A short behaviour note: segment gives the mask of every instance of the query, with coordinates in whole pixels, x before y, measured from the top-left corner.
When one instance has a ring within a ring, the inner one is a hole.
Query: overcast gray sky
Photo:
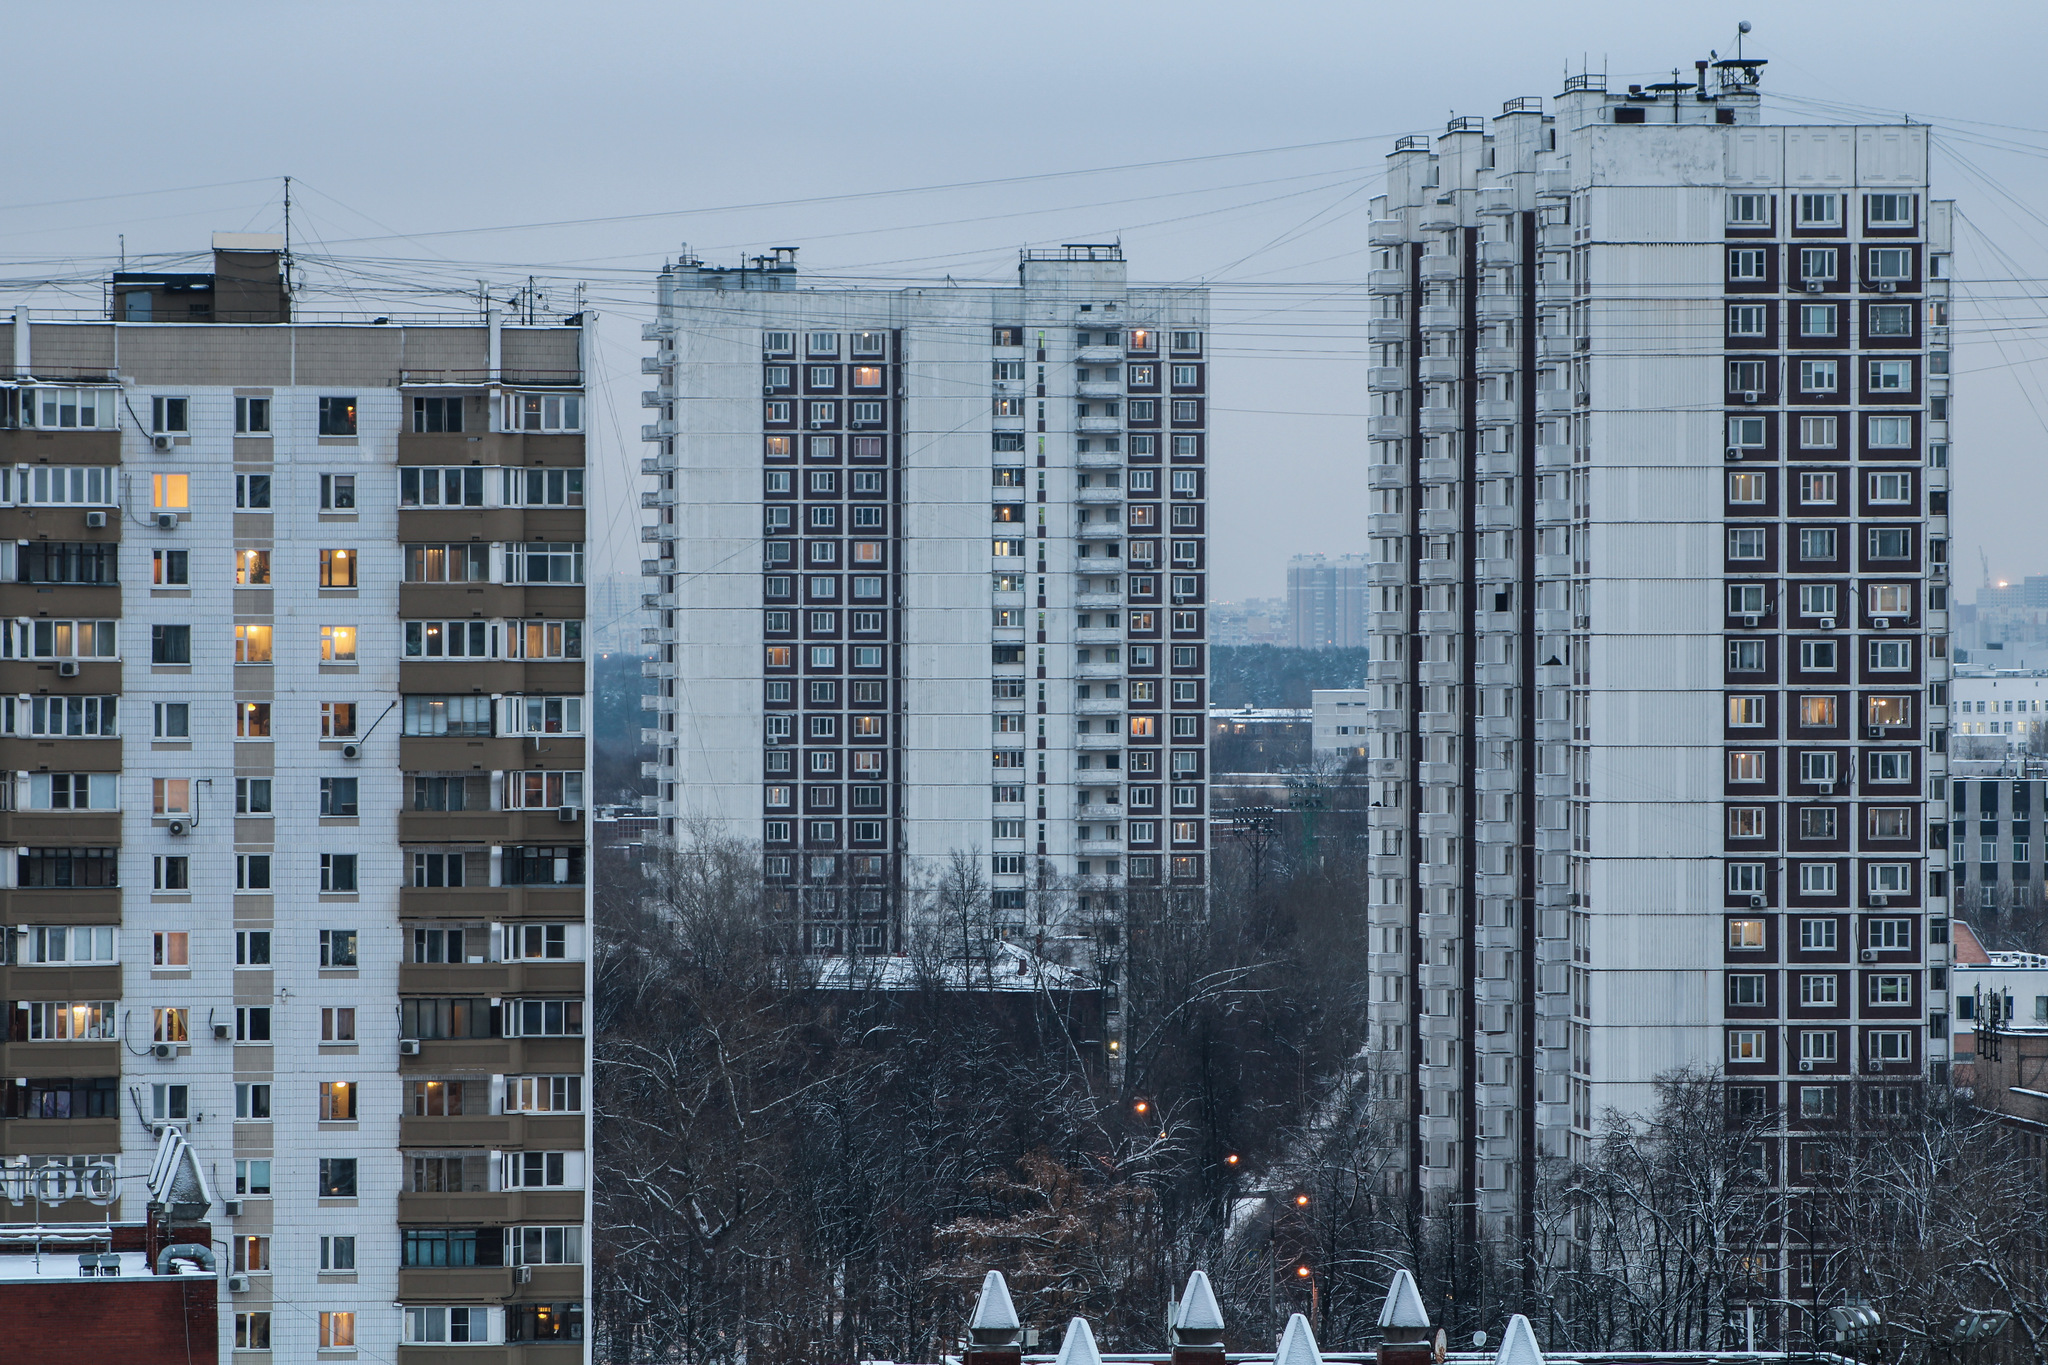
[[[1011,279],[1018,246],[1122,237],[1135,281],[1215,285],[1214,587],[1219,598],[1278,594],[1289,554],[1364,550],[1363,317],[1365,207],[1393,138],[1559,89],[1566,67],[1608,71],[1611,82],[1654,79],[1732,45],[1738,19],[1755,21],[1746,52],[1767,57],[1765,117],[1777,121],[1917,118],[1937,124],[1936,193],[1960,200],[1955,513],[1960,583],[1974,584],[1979,549],[1998,578],[2048,570],[2040,526],[2048,445],[2048,112],[2039,107],[2048,10],[2038,3],[1573,4],[1137,3],[670,5],[616,2],[248,4],[197,1],[179,6],[73,3],[15,10],[6,94],[18,148],[0,209],[0,274],[16,281],[98,275],[125,234],[129,257],[203,250],[209,230],[279,228],[278,176],[295,176],[294,234],[313,286],[421,287],[416,308],[458,310],[474,279],[588,281],[617,402],[598,419],[599,456],[627,488],[638,459],[638,324],[650,309],[648,275],[683,242],[716,261],[771,245],[798,245],[805,272],[837,279]],[[638,511],[620,510],[616,529],[629,542]]]

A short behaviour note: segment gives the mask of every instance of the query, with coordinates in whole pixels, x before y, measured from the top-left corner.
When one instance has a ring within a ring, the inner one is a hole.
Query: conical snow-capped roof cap
[[[999,1271],[991,1270],[985,1276],[970,1326],[971,1332],[1015,1332],[1021,1330],[1021,1324],[1008,1291],[1005,1279]]]
[[[1102,1365],[1100,1353],[1089,1325],[1083,1317],[1075,1316],[1070,1322],[1054,1365]]]
[[[1221,1334],[1225,1329],[1224,1319],[1206,1272],[1198,1269],[1191,1273],[1178,1305],[1173,1325],[1177,1333],[1202,1334]]]
[[[1304,1315],[1296,1313],[1290,1317],[1276,1350],[1274,1365],[1323,1365],[1322,1357],[1310,1326]]]
[[[1390,1285],[1378,1324],[1381,1329],[1426,1331],[1431,1323],[1412,1275],[1406,1268],[1397,1271]]]
[[[1535,1339],[1530,1321],[1525,1315],[1516,1314],[1509,1322],[1495,1358],[1495,1365],[1544,1365],[1544,1357]]]

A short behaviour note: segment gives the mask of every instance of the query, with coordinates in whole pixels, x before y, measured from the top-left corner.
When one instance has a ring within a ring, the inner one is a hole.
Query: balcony
[[[1510,424],[1519,420],[1521,405],[1516,400],[1484,399],[1475,404],[1475,419],[1482,424]]]
[[[1510,320],[1522,317],[1523,301],[1519,294],[1495,291],[1483,293],[1477,298],[1477,316],[1483,320]]]
[[[1515,191],[1506,185],[1479,189],[1476,195],[1478,213],[1482,215],[1508,215],[1516,212]]]
[[[1366,282],[1368,295],[1397,295],[1406,293],[1409,287],[1406,273],[1399,269],[1376,269],[1368,272]]]
[[[1439,282],[1457,280],[1462,273],[1462,261],[1459,256],[1448,254],[1433,254],[1420,257],[1419,269],[1422,280]]]
[[[1405,416],[1376,414],[1368,417],[1368,438],[1377,440],[1400,439],[1408,435],[1408,420]]]
[[[1521,355],[1517,349],[1508,347],[1481,347],[1475,353],[1475,368],[1480,373],[1496,373],[1517,370],[1521,363]]]
[[[1405,223],[1399,218],[1370,220],[1368,227],[1368,244],[1374,246],[1394,246],[1402,244],[1406,239]]]
[[[1455,202],[1433,203],[1422,206],[1420,214],[1420,229],[1426,232],[1454,230],[1461,226],[1459,210]]]
[[[1461,322],[1459,308],[1451,305],[1425,305],[1420,310],[1420,322],[1422,330],[1426,332],[1444,332],[1457,330]]]
[[[1418,373],[1421,381],[1450,382],[1458,380],[1461,376],[1461,366],[1459,356],[1425,355],[1418,360]]]
[[[1571,280],[1544,279],[1538,282],[1537,289],[1538,303],[1548,305],[1569,304],[1574,296],[1573,292],[1574,286]]]
[[[1406,319],[1398,317],[1374,317],[1367,320],[1367,340],[1372,343],[1394,343],[1406,340],[1409,335],[1409,327]]]
[[[1521,258],[1520,243],[1511,241],[1486,241],[1479,244],[1479,262],[1484,267],[1504,267],[1518,264]]]
[[[1121,346],[1106,346],[1092,345],[1078,348],[1074,355],[1075,362],[1083,364],[1121,363],[1124,358],[1124,352]]]
[[[1475,526],[1479,531],[1516,529],[1519,524],[1519,508],[1499,505],[1482,505],[1475,509]]]
[[[1536,405],[1539,416],[1553,417],[1569,415],[1573,409],[1574,393],[1570,389],[1540,389],[1536,396]]]
[[[1367,369],[1367,386],[1369,391],[1379,392],[1396,391],[1404,389],[1409,385],[1406,368],[1399,366],[1374,366]]]
[[[1563,444],[1538,444],[1537,449],[1537,464],[1539,468],[1553,469],[1569,467],[1573,462],[1572,446]]]
[[[1461,415],[1458,409],[1453,406],[1423,406],[1420,411],[1421,429],[1425,432],[1438,433],[1459,430],[1461,423]]]
[[[1560,250],[1569,249],[1573,243],[1574,227],[1568,223],[1543,223],[1538,228],[1539,245],[1546,250]]]
[[[1083,398],[1114,399],[1123,397],[1124,387],[1120,378],[1105,381],[1099,380],[1078,381],[1076,387],[1078,395]]]
[[[1092,416],[1076,417],[1075,429],[1083,433],[1103,433],[1114,434],[1122,431],[1122,417]]]
[[[1123,502],[1125,491],[1119,487],[1090,487],[1077,490],[1073,496],[1076,502],[1088,505],[1114,504]]]
[[[1552,361],[1570,359],[1576,354],[1576,344],[1573,335],[1563,331],[1546,331],[1539,334],[1537,339],[1539,359]]]

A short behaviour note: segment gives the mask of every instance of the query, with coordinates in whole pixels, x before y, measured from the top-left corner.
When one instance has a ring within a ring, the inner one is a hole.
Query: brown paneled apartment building
[[[224,1243],[218,1350],[239,1360],[313,1359],[316,1352],[399,1360],[582,1360],[587,1238],[587,986],[584,338],[582,316],[511,325],[490,309],[465,317],[294,317],[279,238],[220,234],[210,273],[114,275],[103,312],[14,314],[0,407],[0,770],[0,896],[7,1030],[0,1046],[0,1243],[143,1217],[149,1164],[166,1127],[181,1130],[212,1188],[212,1233]]]

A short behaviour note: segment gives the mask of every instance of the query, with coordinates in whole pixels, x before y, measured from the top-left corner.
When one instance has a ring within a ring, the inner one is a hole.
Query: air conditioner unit
[[[1891,293],[1895,292],[1897,287],[1896,283],[1889,281],[1882,281],[1877,284],[1878,291],[1882,293]]]
[[[79,676],[80,666],[77,661],[65,660],[57,664],[57,676],[70,678]]]
[[[1830,616],[1820,618],[1819,628],[1823,630],[1833,630],[1835,627],[1835,618]]]
[[[1870,902],[1873,906],[1880,907],[1884,907],[1888,906],[1888,895],[1884,894],[1873,894],[1870,898]]]
[[[777,392],[777,386],[773,385],[764,385],[764,394],[772,396]]]
[[[1754,614],[1745,614],[1743,618],[1743,623],[1746,628],[1756,628],[1759,623],[1759,617]]]
[[[567,824],[578,823],[582,817],[582,808],[571,806],[563,806],[557,809],[557,818],[559,822]]]
[[[1726,457],[1730,460],[1739,461],[1743,459],[1743,449],[1740,447],[1731,446],[1726,449]]]
[[[168,822],[166,827],[169,834],[175,837],[187,834],[190,826],[186,820],[174,819]]]
[[[1873,725],[1868,728],[1868,734],[1870,738],[1880,738],[1884,735],[1884,730],[1882,726]]]
[[[1759,402],[1761,396],[1759,391],[1750,390],[1743,392],[1743,402],[1750,404],[1754,404]]]
[[[1891,618],[1883,617],[1875,617],[1872,622],[1874,629],[1884,630],[1889,629],[1891,625]]]
[[[340,751],[343,758],[348,760],[359,759],[361,752],[361,745],[357,743],[348,743],[343,745]]]
[[[1946,564],[1936,564],[1929,566],[1929,577],[1936,582],[1946,580],[1948,573]]]
[[[169,436],[157,435],[152,438],[152,447],[158,451],[168,451],[172,449],[172,440]]]
[[[821,420],[813,420],[810,424],[811,429],[819,429],[824,428],[830,425],[829,421]]]
[[[88,528],[97,529],[105,527],[107,523],[105,511],[88,511],[85,515],[85,523]]]
[[[153,1045],[152,1052],[154,1056],[160,1059],[167,1059],[175,1056],[175,1045],[170,1043],[158,1043]]]
[[[218,1041],[227,1041],[231,1035],[229,1025],[222,1023],[217,1023],[212,1026],[214,1038]]]
[[[1810,1072],[1814,1070],[1814,1062],[1810,1059],[1801,1059],[1799,1063],[1799,1070],[1802,1072]]]
[[[1859,957],[1862,962],[1873,962],[1877,960],[1877,954],[1875,950],[1866,948],[1860,951]]]
[[[518,1266],[513,1269],[512,1282],[516,1285],[530,1284],[532,1277],[532,1268],[528,1266]]]
[[[175,529],[178,524],[178,516],[172,512],[159,512],[156,517],[156,524],[159,529],[168,530]]]
[[[402,1056],[415,1056],[420,1054],[420,1040],[410,1038],[401,1038],[399,1042],[399,1051]]]
[[[228,1276],[227,1286],[230,1293],[246,1293],[250,1287],[250,1278],[246,1273]]]
[[[1754,894],[1750,896],[1750,907],[1758,909],[1764,908],[1767,899],[1761,894]]]
[[[1816,280],[1812,280],[1804,282],[1804,288],[1807,293],[1819,293],[1824,291],[1824,282]]]
[[[236,1217],[241,1216],[243,1209],[243,1200],[227,1200],[223,1202],[223,1214],[228,1217]]]
[[[1873,1058],[1869,1060],[1868,1071],[1875,1073],[1881,1073],[1884,1069],[1885,1064],[1881,1059]]]
[[[1832,795],[1834,789],[1834,785],[1831,781],[1817,784],[1818,793],[1822,795]]]

